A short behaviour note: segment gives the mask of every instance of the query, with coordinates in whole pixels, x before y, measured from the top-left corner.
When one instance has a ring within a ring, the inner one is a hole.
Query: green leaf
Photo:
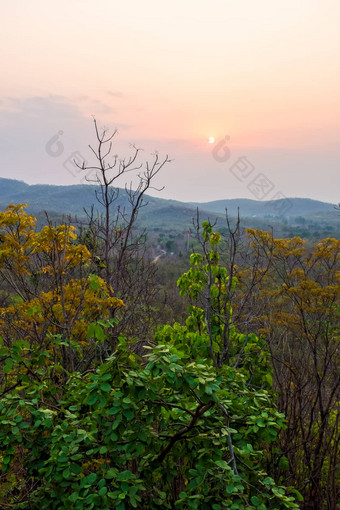
[[[28,422],[22,421],[24,422],[19,423],[19,427],[22,428],[30,428],[30,424]]]
[[[80,495],[76,492],[74,492],[68,497],[68,501],[73,502],[71,503],[75,503],[79,496]]]
[[[120,415],[118,415],[115,420],[112,426],[112,431],[114,431],[119,425],[122,419],[122,416]]]
[[[103,341],[107,338],[106,337],[105,333],[102,327],[98,324],[96,324],[95,327],[95,338],[101,341]]]
[[[70,469],[67,467],[63,472],[63,477],[67,479],[69,478],[70,474]]]
[[[91,289],[96,291],[97,290],[101,287],[100,286],[99,280],[97,275],[91,274],[89,276],[90,287]]]
[[[230,467],[226,461],[222,460],[219,460],[215,461],[215,464],[219,467],[223,469],[227,469],[230,470]]]
[[[110,392],[112,388],[110,384],[106,382],[105,382],[100,385],[100,389],[104,392]]]
[[[135,416],[133,411],[131,410],[124,410],[123,413],[124,417],[128,419],[126,420],[130,420],[129,421],[133,419],[134,417]]]
[[[272,478],[268,477],[266,477],[263,481],[264,484],[267,485],[273,485],[273,483],[274,483]]]
[[[297,500],[301,502],[304,501],[304,498],[301,493],[297,490],[293,488],[289,487],[288,489],[290,493],[291,493],[295,496]]]
[[[57,460],[58,462],[63,463],[67,462],[68,461],[68,457],[63,455],[62,455],[58,457]]]
[[[87,476],[87,482],[91,484],[92,484],[96,481],[97,477],[96,473],[91,473],[91,474]]]
[[[90,323],[88,327],[88,331],[87,334],[88,338],[95,338],[95,330],[96,324],[94,323]]]
[[[132,471],[126,470],[121,472],[120,472],[117,477],[117,480],[120,481],[130,480],[136,477],[130,472]]]
[[[11,370],[13,366],[13,359],[11,358],[7,358],[5,362],[5,366],[4,366],[3,370],[5,373],[9,373]]]
[[[91,406],[95,404],[97,402],[98,398],[98,393],[91,393],[87,402],[87,404]]]
[[[71,463],[70,467],[70,471],[75,474],[79,474],[81,472],[81,468],[78,464],[74,463]]]
[[[115,468],[110,468],[105,474],[105,478],[111,479],[116,477],[118,473],[118,470]]]

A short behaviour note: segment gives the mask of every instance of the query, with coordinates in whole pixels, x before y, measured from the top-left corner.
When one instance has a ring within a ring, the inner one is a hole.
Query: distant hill
[[[200,210],[224,215],[226,208],[231,216],[235,216],[239,207],[242,217],[294,216],[303,216],[334,211],[333,204],[305,198],[293,198],[270,201],[260,201],[248,199],[227,199],[201,203],[197,202],[191,202],[187,203],[174,200],[169,200],[147,196],[150,212],[158,211],[162,216],[167,213],[178,215],[176,209],[189,211],[196,210],[197,206]],[[71,185],[67,186],[45,185],[29,185],[22,181],[0,178],[0,209],[5,207],[10,203],[29,203],[31,210],[37,212],[44,210],[64,214],[83,214],[83,208],[90,208],[92,204],[98,205],[95,199],[95,186],[87,185]],[[116,204],[128,206],[123,189]]]
[[[197,207],[200,212],[200,219],[209,218],[213,221],[217,218],[219,229],[224,222],[226,208],[230,216],[236,216],[239,209],[243,225],[252,228],[271,229],[274,225],[279,235],[310,235],[310,231],[315,232],[317,236],[338,235],[339,229],[339,215],[332,204],[310,199],[300,198],[272,201],[260,201],[248,199],[228,199],[201,203],[195,202],[188,203],[172,200],[145,196],[144,202],[149,205],[141,209],[139,216],[139,225],[155,231],[170,231],[185,232],[192,224],[192,218],[196,216]],[[57,186],[53,185],[29,185],[22,181],[0,178],[0,211],[11,203],[29,203],[28,211],[43,219],[42,211],[46,211],[54,220],[66,215],[82,217],[85,209],[90,210],[92,205],[100,212],[100,206],[96,200],[95,195],[96,186],[84,185]],[[115,205],[128,210],[129,206],[124,190],[120,190],[119,196]]]
[[[332,204],[306,198],[291,198],[287,199],[283,199],[267,201],[259,201],[248,199],[232,199],[220,200],[202,203],[192,203],[195,207],[217,213],[222,213],[227,209],[231,216],[237,215],[238,207],[240,210],[240,214],[247,217],[252,216],[264,217],[273,216],[284,216],[291,217],[313,215],[325,212],[334,211],[334,206]]]
[[[30,212],[36,213],[41,211],[54,212],[59,214],[84,215],[84,207],[90,209],[92,204],[96,204],[95,191],[95,186],[83,185],[60,186],[52,185],[29,185],[21,181],[0,178],[0,207],[1,209],[11,203],[28,203]]]

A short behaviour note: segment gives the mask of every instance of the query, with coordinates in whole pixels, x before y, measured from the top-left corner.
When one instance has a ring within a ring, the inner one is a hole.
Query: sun
[[[215,138],[211,136],[209,138],[209,143],[211,144],[215,142]]]

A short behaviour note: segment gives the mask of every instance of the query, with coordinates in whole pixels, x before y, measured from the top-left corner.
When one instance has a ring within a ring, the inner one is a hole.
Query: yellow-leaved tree
[[[76,228],[70,225],[53,226],[50,222],[39,231],[36,228],[36,218],[25,211],[26,205],[9,205],[4,212],[0,212],[0,275],[2,279],[3,291],[8,293],[6,301],[0,310],[0,335],[5,346],[11,345],[15,340],[25,340],[28,346],[27,358],[37,346],[53,356],[54,361],[58,360],[61,371],[85,370],[89,368],[97,356],[102,356],[108,350],[108,345],[104,345],[106,320],[114,320],[115,312],[123,306],[123,302],[113,296],[113,289],[109,288],[103,279],[91,273],[91,254],[86,246],[77,243]]]
[[[340,330],[340,240],[332,238],[323,239],[313,247],[308,246],[301,238],[275,239],[271,233],[257,230],[248,230],[251,242],[256,253],[261,253],[267,267],[266,278],[262,281],[257,294],[257,301],[263,303],[259,307],[261,313],[256,317],[257,326],[266,336],[271,353],[274,389],[278,391],[279,409],[286,414],[287,428],[280,434],[280,444],[287,459],[280,463],[284,477],[305,495],[305,508],[336,508],[340,495],[339,491],[340,473],[339,465],[340,447],[339,427],[340,423],[340,376],[339,372],[340,352],[339,346]]]

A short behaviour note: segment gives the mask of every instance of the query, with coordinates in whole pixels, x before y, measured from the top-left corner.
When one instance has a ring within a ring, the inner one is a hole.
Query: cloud
[[[75,118],[82,115],[76,105],[70,103],[68,99],[63,96],[51,95],[46,97],[40,96],[34,96],[26,98],[21,98],[9,97],[1,104],[2,116],[1,121],[2,125],[20,120],[25,124],[33,119],[41,118],[42,121],[52,121],[57,118],[67,118],[65,119]]]
[[[100,100],[94,99],[88,96],[84,95],[80,96],[74,98],[73,100],[75,104],[79,103],[81,105],[81,109],[85,109],[92,112],[94,114],[102,114],[115,113],[118,111],[110,105]]]
[[[94,162],[88,144],[96,146],[96,138],[93,125],[92,112],[97,117],[99,130],[106,125],[112,132],[117,125],[118,131],[126,132],[132,127],[128,124],[114,122],[116,115],[112,116],[113,109],[103,102],[87,96],[80,96],[73,98],[60,95],[48,95],[50,96],[12,97],[6,98],[0,106],[0,149],[1,153],[0,172],[0,177],[20,179],[31,184],[38,183],[63,184],[79,184],[82,178],[80,174],[69,170],[65,162],[74,158],[73,154],[77,154],[77,158]],[[129,151],[127,140],[117,135],[114,149],[115,153],[124,154]]]
[[[21,179],[31,182],[46,182],[57,183],[62,182],[63,173],[59,159],[49,157],[46,151],[46,145],[53,136],[62,133],[61,138],[65,153],[76,150],[84,151],[88,142],[93,139],[92,124],[90,116],[84,115],[78,106],[74,104],[66,97],[62,96],[52,95],[48,96],[34,96],[25,98],[9,97],[0,106],[1,115],[0,128],[1,176]]]
[[[124,94],[122,92],[118,91],[108,91],[107,94],[112,97],[119,98],[123,98],[124,96]]]

